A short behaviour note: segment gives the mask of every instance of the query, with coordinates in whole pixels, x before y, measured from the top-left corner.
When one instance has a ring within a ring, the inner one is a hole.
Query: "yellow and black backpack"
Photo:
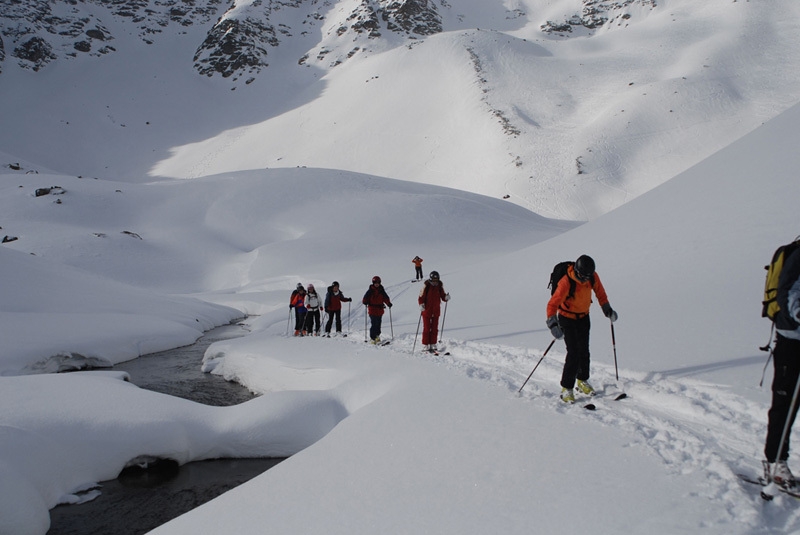
[[[764,296],[762,312],[762,317],[766,317],[774,321],[776,316],[780,309],[780,305],[777,301],[777,293],[780,276],[784,263],[785,259],[800,247],[800,235],[793,242],[779,247],[775,252],[769,265],[765,266],[767,273],[765,284]]]

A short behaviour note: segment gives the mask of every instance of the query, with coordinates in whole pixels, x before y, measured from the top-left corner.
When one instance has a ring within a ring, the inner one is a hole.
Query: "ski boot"
[[[587,381],[577,380],[577,384],[576,386],[579,391],[583,394],[589,396],[593,396],[596,394],[595,390]]]
[[[575,399],[573,389],[570,389],[562,387],[562,392],[561,390],[560,398],[563,402],[568,403],[574,403]]]
[[[766,483],[773,482],[777,485],[785,489],[792,489],[796,487],[797,483],[785,460],[774,463],[769,463],[767,460],[763,461],[764,473],[764,479]]]

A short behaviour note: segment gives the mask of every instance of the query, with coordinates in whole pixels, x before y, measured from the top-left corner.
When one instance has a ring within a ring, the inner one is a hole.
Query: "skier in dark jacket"
[[[325,327],[326,336],[330,336],[332,325],[335,318],[336,330],[336,334],[341,334],[342,329],[341,318],[342,302],[351,302],[352,298],[345,297],[340,291],[338,282],[334,281],[331,286],[328,287],[325,299],[324,307],[328,314],[328,320]]]
[[[433,352],[437,351],[437,343],[439,319],[442,301],[446,302],[450,300],[450,295],[444,291],[438,271],[431,271],[428,280],[425,281],[418,298],[418,302],[421,310],[421,320],[423,325],[422,338],[422,342],[426,350]]]
[[[378,275],[372,278],[372,283],[362,298],[362,304],[367,305],[367,310],[370,320],[370,331],[369,336],[372,344],[376,344],[380,342],[380,338],[382,322],[385,307],[391,308],[392,304],[389,297],[381,283],[381,279]]]
[[[796,481],[787,464],[789,452],[791,430],[796,416],[799,403],[795,403],[790,415],[792,400],[800,375],[800,249],[795,249],[785,260],[778,279],[777,298],[779,310],[774,319],[776,334],[776,341],[772,353],[774,368],[774,375],[772,385],[772,400],[768,415],[768,426],[764,452],[766,458],[763,462],[764,474],[767,483],[772,482],[786,488],[797,487]],[[787,431],[781,448],[780,442],[786,427]]]

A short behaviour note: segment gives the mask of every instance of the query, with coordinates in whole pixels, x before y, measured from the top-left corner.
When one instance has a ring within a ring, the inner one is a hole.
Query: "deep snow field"
[[[760,469],[772,369],[759,388],[770,326],[760,315],[765,265],[776,247],[799,235],[800,101],[796,4],[783,0],[769,12],[752,2],[666,2],[633,31],[531,43],[539,19],[472,35],[483,64],[506,105],[516,100],[522,116],[555,118],[512,140],[492,131],[479,98],[453,99],[453,85],[432,83],[458,62],[442,59],[463,50],[466,28],[423,40],[404,56],[395,48],[317,75],[324,87],[305,86],[308,73],[292,77],[255,112],[260,82],[231,91],[218,80],[199,80],[164,61],[148,82],[137,63],[72,61],[35,74],[7,68],[0,74],[1,110],[15,125],[0,135],[0,161],[20,165],[0,167],[0,234],[15,238],[0,249],[0,533],[45,534],[52,506],[90,499],[131,460],[144,455],[188,462],[212,457],[292,456],[274,469],[153,531],[157,533],[544,533],[586,529],[599,533],[800,533],[798,503],[783,495],[766,504],[735,475]],[[556,343],[520,394],[519,389],[551,340],[544,324],[548,277],[554,263],[592,254],[619,320],[615,325],[618,382],[608,320],[592,309],[592,382],[600,392],[594,412],[558,401],[564,343]],[[261,396],[236,407],[209,407],[140,389],[112,370],[54,374],[61,366],[109,365],[194,341],[206,329],[245,317],[251,336],[215,343],[207,351],[203,369],[245,385]],[[299,281],[323,289],[335,279],[355,302],[344,313],[348,338],[287,338],[289,293]],[[598,78],[612,63],[626,82],[647,72],[673,73],[646,91],[664,98],[688,68],[709,56],[717,70],[671,107],[686,123],[655,115],[654,109]],[[435,268],[450,294],[442,341],[451,355],[421,354],[415,333],[419,317],[411,258],[422,256],[426,273]],[[365,345],[362,294],[377,273],[395,304],[383,323],[387,347]],[[513,145],[537,151],[543,179],[526,182],[497,159]],[[380,73],[388,92],[429,104],[417,117],[413,107],[362,94],[366,72]],[[565,142],[595,149],[610,161],[569,178],[561,166],[575,160]],[[538,75],[523,76],[533,58],[547,58],[552,88],[542,101],[527,92]],[[629,115],[624,136],[610,129],[610,106],[592,120],[575,109],[601,109],[613,93]],[[597,56],[596,73],[572,84],[574,66]],[[695,21],[711,24],[704,40],[690,30]],[[142,52],[119,46],[119,56],[140,61]],[[670,13],[683,32],[661,31]],[[146,135],[145,120],[170,123]],[[477,4],[452,2],[478,16]],[[468,124],[445,124],[451,113]],[[35,189],[56,186],[48,195],[36,196]],[[564,117],[564,98],[576,108]],[[289,59],[275,71],[291,73]],[[676,54],[661,50],[679,42]]]

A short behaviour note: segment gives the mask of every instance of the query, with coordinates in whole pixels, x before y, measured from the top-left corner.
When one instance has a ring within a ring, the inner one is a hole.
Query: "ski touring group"
[[[339,282],[335,281],[328,287],[324,301],[320,299],[313,284],[309,284],[305,287],[299,282],[291,294],[289,303],[290,313],[294,310],[294,336],[320,336],[324,312],[327,316],[323,335],[330,338],[332,329],[335,323],[335,335],[348,336],[342,333],[342,303],[352,303],[352,298],[347,297],[341,292]],[[431,271],[428,279],[424,281],[418,299],[420,310],[420,325],[424,324],[422,331],[422,342],[427,352],[438,352],[437,339],[439,332],[439,321],[441,310],[441,303],[449,301],[450,294],[445,291],[438,271]],[[365,306],[365,334],[367,330],[367,317],[369,320],[368,341],[375,345],[379,344],[386,345],[389,341],[381,341],[384,312],[393,306],[391,299],[382,284],[381,276],[375,275],[360,302]],[[422,259],[418,255],[411,260],[415,267],[415,278],[412,282],[423,280]]]
[[[740,473],[741,480],[761,486],[760,494],[763,499],[770,500],[780,491],[800,499],[800,486],[788,466],[791,430],[798,411],[800,392],[800,235],[794,241],[778,248],[767,266],[762,315],[772,321],[771,341],[762,349],[769,351],[774,370],[771,405],[767,415],[767,430],[761,476],[755,478]],[[616,369],[616,344],[613,326],[620,316],[612,307],[592,257],[584,254],[574,260],[556,263],[550,276],[551,296],[545,307],[545,324],[554,338],[521,387],[520,392],[555,342],[563,339],[566,351],[560,382],[560,401],[566,404],[574,404],[576,392],[590,398],[597,393],[590,382],[590,309],[594,295],[603,314],[610,322]],[[337,333],[341,333],[341,303],[353,301],[341,293],[338,282],[333,282],[323,303],[311,284],[306,289],[299,283],[291,297],[290,306],[295,312],[295,336],[319,335],[322,310],[327,311],[328,317],[324,333],[329,336],[334,321]],[[423,350],[438,354],[437,340],[440,330],[440,317],[443,325],[442,302],[445,314],[450,297],[437,271],[431,271],[423,284],[418,296],[420,314],[414,346],[421,330]],[[387,308],[391,312],[392,302],[379,276],[374,276],[361,302],[366,307],[365,330],[368,316],[370,322],[368,340],[373,344],[381,344],[382,319]],[[415,267],[414,283],[423,280],[422,258],[416,256],[412,261]],[[614,399],[623,399],[627,395],[623,393]],[[585,406],[594,410],[594,404]]]

